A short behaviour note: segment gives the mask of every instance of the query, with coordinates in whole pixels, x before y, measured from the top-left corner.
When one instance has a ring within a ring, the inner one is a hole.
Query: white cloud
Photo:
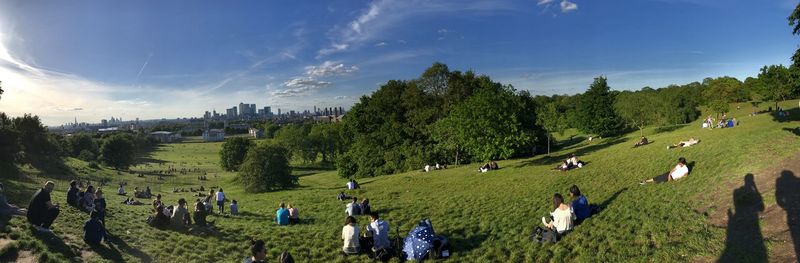
[[[360,69],[356,66],[352,66],[346,67],[343,63],[339,63],[330,61],[324,61],[321,65],[315,66],[309,66],[305,67],[306,75],[310,77],[318,77],[337,76],[350,74],[355,72]]]
[[[320,81],[313,78],[307,77],[296,77],[291,79],[284,82],[283,86],[287,87],[287,89],[275,91],[271,93],[273,96],[280,97],[289,97],[302,96],[320,89],[332,86],[331,82],[324,81]]]
[[[376,44],[375,43],[375,47],[380,47],[388,45],[388,43],[386,42],[380,42]]]
[[[537,3],[537,5],[544,5],[549,4],[553,2],[553,0],[539,0]]]
[[[566,0],[562,0],[560,4],[560,9],[561,7],[562,12],[568,12],[573,11],[578,9],[578,5],[576,3],[570,2]]]
[[[337,96],[335,97],[334,98],[334,99],[339,100],[344,100],[352,98],[349,96]]]

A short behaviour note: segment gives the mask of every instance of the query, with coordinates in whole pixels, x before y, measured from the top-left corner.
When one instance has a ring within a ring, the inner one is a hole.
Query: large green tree
[[[46,154],[53,153],[57,150],[48,138],[46,129],[41,122],[39,117],[35,115],[25,114],[21,117],[16,117],[11,120],[12,128],[19,132],[19,139],[23,150],[28,154]]]
[[[91,135],[84,133],[78,133],[72,135],[67,138],[68,151],[70,155],[74,157],[78,157],[83,151],[87,151],[95,157],[99,152],[99,147],[96,141],[92,137]]]
[[[547,154],[550,154],[551,142],[554,133],[564,134],[563,133],[567,126],[567,122],[564,114],[558,108],[558,104],[555,102],[550,102],[541,107],[537,108],[537,122],[540,126],[544,128],[547,133]]]
[[[724,76],[726,77],[712,78],[707,78],[703,83],[708,87],[702,92],[706,100],[706,105],[712,113],[714,113],[718,116],[727,112],[731,109],[728,103],[736,101],[738,96],[743,90],[742,82],[735,78]]]
[[[116,134],[109,137],[105,138],[100,148],[101,157],[99,158],[107,165],[119,169],[126,169],[135,161],[135,151],[136,151],[132,136],[125,134]]]
[[[293,186],[297,184],[297,178],[291,175],[291,168],[289,164],[288,150],[281,146],[263,143],[251,147],[248,151],[245,158],[239,169],[236,180],[242,184],[246,192],[258,192],[269,191]]]
[[[593,82],[585,93],[579,96],[575,114],[577,128],[584,132],[604,136],[614,135],[621,132],[622,124],[619,117],[614,110],[613,105],[615,99],[607,83],[607,78],[603,76],[595,78]]]
[[[791,73],[789,69],[782,65],[771,65],[762,67],[758,76],[759,79],[762,83],[758,92],[764,100],[770,100],[775,101],[775,107],[778,108],[778,102],[786,99],[791,96],[794,89],[792,84]]]
[[[643,132],[644,126],[655,124],[660,119],[656,109],[659,103],[656,97],[657,93],[652,90],[641,90],[643,91],[631,92],[624,92],[617,95],[614,104],[614,108],[619,116],[623,119],[628,126],[636,128],[640,130],[640,136],[644,136]]]
[[[225,140],[219,153],[220,157],[220,164],[223,169],[227,171],[237,171],[244,160],[247,153],[252,144],[248,138],[244,137],[233,137]]]

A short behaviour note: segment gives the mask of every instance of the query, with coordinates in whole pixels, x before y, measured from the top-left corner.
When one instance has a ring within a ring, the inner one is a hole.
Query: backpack
[[[554,231],[554,230],[542,228],[537,226],[531,236],[532,240],[538,243],[544,243],[548,242],[555,243],[558,239],[558,232]]]
[[[435,240],[433,242],[433,246],[428,253],[428,258],[435,259],[439,259],[448,258],[451,254],[451,247],[447,238],[437,235]]]
[[[383,262],[387,262],[393,258],[394,254],[394,250],[388,247],[386,247],[378,250],[374,252],[373,259],[382,261]]]
[[[293,263],[295,262],[293,258],[289,252],[287,251],[285,251],[281,253],[278,259],[278,262],[281,263]]]

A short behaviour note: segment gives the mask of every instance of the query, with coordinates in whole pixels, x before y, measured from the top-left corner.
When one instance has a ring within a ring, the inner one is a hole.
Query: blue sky
[[[755,75],[764,64],[787,64],[800,39],[791,35],[786,18],[798,0],[755,1],[673,0],[646,0],[612,1],[583,0],[467,1],[380,0],[376,1],[240,1],[236,2],[200,1],[0,1],[0,80],[6,92],[0,101],[0,110],[15,115],[38,113],[49,126],[74,120],[96,122],[102,118],[145,119],[201,116],[205,110],[221,110],[243,102],[287,110],[302,110],[314,107],[349,106],[390,79],[412,79],[437,60],[447,64],[451,70],[471,70],[536,94],[571,94],[584,91],[595,76],[606,75],[613,89],[635,89],[679,84],[727,74],[741,79]]]

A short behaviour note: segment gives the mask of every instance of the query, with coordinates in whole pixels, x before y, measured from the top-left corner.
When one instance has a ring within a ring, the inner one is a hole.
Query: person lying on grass
[[[277,211],[276,212],[276,217],[275,222],[279,225],[288,225],[289,223],[289,212],[286,208],[285,203],[281,202]]]
[[[559,236],[563,235],[572,230],[573,226],[573,221],[577,218],[572,208],[569,204],[565,203],[562,194],[556,193],[553,197],[554,210],[551,214],[551,218],[552,220],[548,222],[545,217],[542,217],[542,222],[545,227],[545,231],[555,231]]]
[[[680,157],[675,167],[669,172],[655,177],[639,183],[641,184],[650,183],[656,182],[654,183],[661,183],[680,179],[688,175],[689,171],[685,158]]]
[[[266,263],[266,245],[263,240],[259,240],[251,239],[251,243],[250,250],[251,256],[246,257],[243,261],[245,263]]]
[[[35,193],[28,206],[27,220],[38,230],[48,232],[50,232],[50,227],[59,214],[60,212],[59,205],[51,202],[51,193],[55,186],[54,182],[50,181],[47,181],[44,186]]]
[[[668,146],[667,149],[670,149],[680,147],[688,147],[696,144],[700,142],[700,140],[693,138],[691,138],[687,141],[680,141],[679,143]]]
[[[105,239],[107,240],[107,233],[105,228],[99,217],[99,213],[95,211],[90,213],[90,219],[85,223],[84,228],[84,236],[83,238],[86,243],[90,245],[96,246],[100,245],[101,241]]]
[[[343,201],[351,199],[352,197],[347,195],[343,192],[341,192],[338,196],[337,194],[337,199],[341,201]]]
[[[636,147],[647,145],[649,143],[647,138],[643,136],[641,136],[640,140],[634,145],[634,149]]]
[[[8,203],[4,193],[3,183],[0,183],[0,216],[6,216],[19,215],[23,216],[27,214],[27,210],[23,208],[19,208],[18,206],[11,204]]]
[[[573,200],[571,204],[573,211],[575,215],[575,224],[580,224],[583,220],[587,218],[591,215],[591,211],[589,203],[586,197],[582,194],[580,190],[576,185],[572,185],[569,190],[570,196]]]
[[[345,224],[342,229],[342,235],[343,245],[342,250],[345,255],[354,255],[360,253],[360,244],[359,242],[360,230],[356,220],[353,216],[347,216],[345,220]]]

